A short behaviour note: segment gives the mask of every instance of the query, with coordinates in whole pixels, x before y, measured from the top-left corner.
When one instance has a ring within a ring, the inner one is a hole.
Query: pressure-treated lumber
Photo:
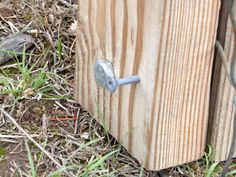
[[[226,75],[226,72],[221,61],[220,55],[216,52],[214,67],[212,81],[211,97],[210,108],[210,113],[208,133],[209,135],[208,142],[212,147],[215,152],[215,157],[217,161],[223,161],[227,159],[232,139],[233,131],[233,117],[234,113],[233,104],[233,98],[235,95],[235,91],[231,85]],[[228,1],[224,1],[222,5],[220,18],[219,23],[218,35],[217,37],[221,44],[224,45],[224,50],[227,57],[228,62],[230,63],[232,58],[233,52],[233,48],[235,44],[234,41],[234,37],[233,30],[230,18],[228,15]]]
[[[95,117],[121,144],[148,169],[157,170],[195,160],[202,157],[205,147],[210,95],[210,84],[215,40],[220,4],[220,0],[191,0],[176,1],[170,0],[79,0],[79,7],[76,68],[76,97],[79,103]],[[95,84],[93,68],[97,59],[104,58],[113,62],[116,77],[121,77],[139,74],[142,83],[135,85],[121,87],[112,94]]]

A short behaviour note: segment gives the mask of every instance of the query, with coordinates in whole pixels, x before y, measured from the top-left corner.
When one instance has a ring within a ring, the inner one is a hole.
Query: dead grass
[[[72,1],[60,0],[7,0],[0,3],[0,41],[4,41],[6,37],[17,32],[22,31],[30,35],[34,38],[35,42],[34,46],[15,61],[11,61],[0,67],[0,108],[4,109],[17,123],[26,132],[27,136],[2,112],[0,112],[0,176],[95,176],[148,176],[152,177],[159,176],[203,176],[213,163],[213,162],[207,164],[205,160],[158,172],[149,172],[143,169],[137,161],[108,134],[103,129],[88,112],[82,110],[72,97],[74,97],[75,41],[77,4],[77,0]],[[55,120],[55,118],[73,118],[76,114],[76,121],[72,120],[63,121]],[[32,137],[49,155],[44,152],[33,142],[26,136]]]

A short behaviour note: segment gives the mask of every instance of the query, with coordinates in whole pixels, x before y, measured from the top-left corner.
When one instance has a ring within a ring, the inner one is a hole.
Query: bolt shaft
[[[128,77],[117,79],[118,86],[127,85],[128,84],[139,83],[140,81],[140,80],[139,76],[130,76]]]

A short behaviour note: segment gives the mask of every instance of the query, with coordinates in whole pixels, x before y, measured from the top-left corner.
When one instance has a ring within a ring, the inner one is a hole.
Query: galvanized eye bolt
[[[131,76],[123,78],[118,79],[117,80],[115,76],[113,67],[111,62],[107,60],[97,60],[94,71],[95,75],[95,79],[98,85],[100,85],[107,89],[108,91],[113,92],[120,86],[137,83],[141,82],[139,76]]]

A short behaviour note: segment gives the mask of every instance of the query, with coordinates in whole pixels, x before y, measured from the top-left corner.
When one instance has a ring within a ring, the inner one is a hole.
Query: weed
[[[27,141],[25,138],[25,145],[27,152],[27,156],[28,158],[31,171],[31,173],[32,177],[36,177],[36,172],[37,174],[33,160],[33,158]]]
[[[0,85],[2,85],[2,89],[1,92],[4,93],[9,94],[13,94],[17,101],[18,100],[31,96],[35,96],[39,98],[40,100],[42,97],[49,98],[66,98],[63,96],[53,95],[53,96],[49,94],[53,92],[52,91],[56,89],[54,85],[49,82],[55,78],[61,80],[66,83],[66,80],[54,72],[48,71],[48,63],[46,62],[44,66],[41,68],[36,69],[36,63],[34,64],[30,67],[26,63],[26,56],[25,49],[22,53],[22,61],[17,60],[17,66],[14,70],[16,73],[13,74],[5,72],[5,70],[1,69],[0,78]]]
[[[0,158],[2,158],[6,155],[7,151],[6,148],[2,147],[0,147]]]
[[[62,58],[62,48],[63,50],[62,46],[64,45],[62,43],[62,39],[59,34],[57,42],[57,52],[59,60],[63,59]],[[54,61],[54,64],[56,64],[56,61]]]
[[[144,166],[142,166],[140,172],[139,177],[143,177]]]
[[[180,166],[182,172],[188,176],[192,176],[192,177],[196,176],[213,177],[218,177],[221,173],[223,169],[222,164],[222,163],[215,161],[215,152],[213,148],[211,146],[207,145],[207,149],[202,159],[198,161],[188,164]],[[234,174],[236,174],[236,170],[229,171],[227,175],[230,177],[233,177]],[[236,164],[232,164],[230,168],[231,169],[235,169]]]
[[[115,150],[109,153],[104,156],[100,157],[98,157],[95,159],[91,159],[87,166],[85,167],[85,171],[80,175],[78,176],[83,177],[88,177],[89,173],[99,167],[103,168],[104,170],[103,164],[104,166],[104,161],[110,157],[114,154],[120,151],[120,149],[116,149],[118,150]]]

